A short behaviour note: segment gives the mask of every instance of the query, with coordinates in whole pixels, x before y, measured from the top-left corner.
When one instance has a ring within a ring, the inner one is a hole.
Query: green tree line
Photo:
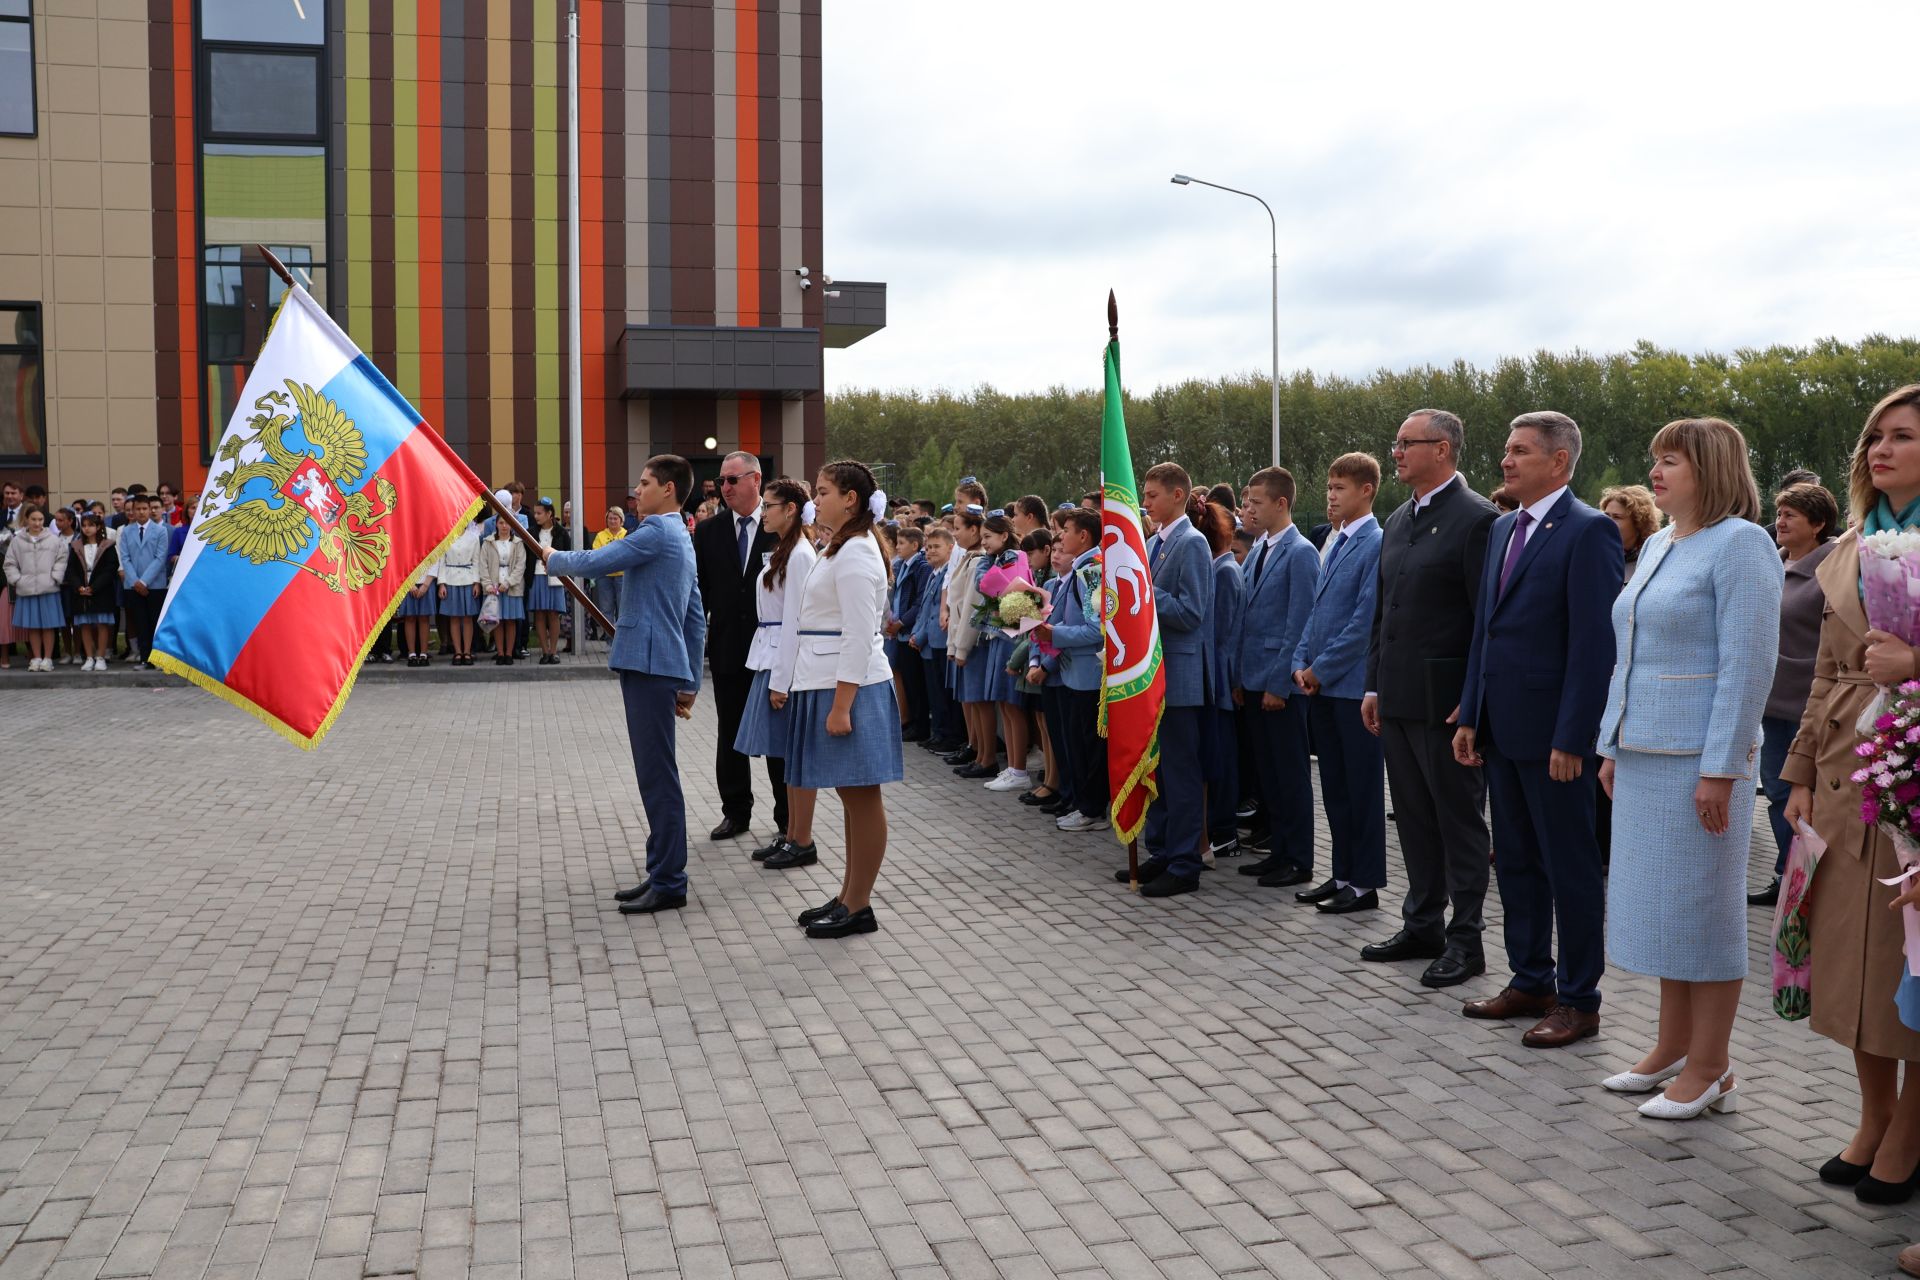
[[[1500,483],[1499,462],[1510,419],[1526,411],[1551,408],[1571,415],[1583,428],[1584,450],[1574,487],[1589,502],[1612,483],[1644,483],[1648,442],[1660,425],[1680,417],[1717,416],[1735,423],[1746,436],[1763,495],[1787,470],[1805,465],[1819,472],[1844,506],[1847,459],[1869,408],[1887,391],[1920,378],[1920,339],[1874,335],[1852,344],[1829,338],[1812,344],[1690,355],[1643,342],[1619,355],[1541,352],[1482,368],[1463,361],[1350,379],[1299,372],[1282,382],[1280,402],[1282,460],[1300,483],[1300,517],[1320,519],[1326,466],[1343,451],[1360,450],[1379,458],[1387,475],[1381,511],[1403,502],[1407,491],[1391,478],[1389,445],[1406,412],[1423,406],[1450,409],[1467,423],[1463,470],[1476,488],[1487,493]],[[1057,504],[1097,486],[1101,402],[1095,388],[1009,395],[984,384],[970,393],[852,390],[827,397],[828,454],[884,465],[883,479],[898,496],[948,501],[960,475],[975,474],[998,504],[1032,491]],[[1161,460],[1177,460],[1201,483],[1240,483],[1269,460],[1270,382],[1265,376],[1243,375],[1127,393],[1125,410],[1136,473]]]

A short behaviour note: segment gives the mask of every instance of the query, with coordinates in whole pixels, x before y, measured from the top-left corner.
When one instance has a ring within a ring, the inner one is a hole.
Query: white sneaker
[[[96,657],[93,661],[93,671],[103,673],[108,670],[106,658],[102,657]]]
[[[1623,1072],[1605,1079],[1601,1083],[1603,1088],[1616,1093],[1631,1094],[1647,1093],[1679,1075],[1685,1069],[1686,1059],[1684,1055],[1671,1065],[1657,1072],[1649,1073]]]
[[[1056,828],[1064,832],[1082,832],[1104,830],[1110,828],[1110,822],[1104,817],[1089,817],[1075,809],[1056,819]]]
[[[1027,771],[1010,767],[1005,769],[995,778],[985,783],[985,789],[998,792],[1021,791],[1029,789],[1031,784]]]

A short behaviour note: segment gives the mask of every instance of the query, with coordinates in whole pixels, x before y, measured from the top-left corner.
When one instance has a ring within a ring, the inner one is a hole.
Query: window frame
[[[30,109],[30,128],[24,132],[0,128],[0,137],[14,137],[33,138],[38,136],[37,61],[37,44],[34,23],[35,18],[33,0],[25,0],[26,16],[0,15],[0,23],[23,25],[27,33],[27,44],[29,79],[28,89]]]
[[[199,44],[196,57],[198,130],[199,144],[241,143],[248,142],[297,146],[326,146],[329,132],[328,97],[328,71],[325,46],[263,44],[242,42],[202,40]],[[314,108],[315,130],[307,134],[215,130],[213,123],[213,81],[211,63],[217,54],[253,54],[273,57],[304,58],[314,64],[316,88]]]
[[[0,311],[32,311],[36,317],[35,331],[39,336],[38,346],[32,347],[13,341],[8,337],[0,337],[0,354],[31,354],[35,356],[39,372],[36,382],[36,395],[41,452],[38,456],[25,454],[0,454],[0,465],[15,468],[43,468],[47,465],[49,445],[47,427],[46,392],[47,342],[45,332],[45,307],[41,301],[12,300],[0,298]]]

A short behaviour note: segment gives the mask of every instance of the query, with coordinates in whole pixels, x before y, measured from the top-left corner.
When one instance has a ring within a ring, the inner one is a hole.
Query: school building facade
[[[262,243],[312,282],[311,292],[483,479],[562,498],[567,482],[567,0],[0,0],[0,476],[45,485],[57,499],[104,498],[113,484],[173,482],[197,491],[283,287],[253,247]],[[579,0],[583,427],[587,517],[623,494],[650,453],[681,452],[707,474],[735,447],[760,455],[771,473],[811,474],[824,453],[823,348],[857,342],[885,324],[885,285],[829,280],[821,228],[821,0]]]

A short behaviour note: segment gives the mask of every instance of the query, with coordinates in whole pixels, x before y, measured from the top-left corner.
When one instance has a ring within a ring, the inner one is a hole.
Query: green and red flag
[[[1111,829],[1122,844],[1134,841],[1144,824],[1147,808],[1157,793],[1158,731],[1165,700],[1165,684],[1158,621],[1123,410],[1115,307],[1110,295],[1109,309],[1112,334],[1104,358],[1105,383],[1102,444],[1102,614],[1104,619],[1105,655],[1098,731],[1108,739]]]

